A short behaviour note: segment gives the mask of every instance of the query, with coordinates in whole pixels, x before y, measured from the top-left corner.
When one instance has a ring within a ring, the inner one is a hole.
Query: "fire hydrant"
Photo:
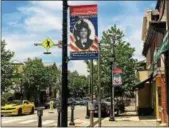
[[[53,113],[54,111],[53,112],[54,101],[51,100],[50,103],[50,108],[49,113]]]

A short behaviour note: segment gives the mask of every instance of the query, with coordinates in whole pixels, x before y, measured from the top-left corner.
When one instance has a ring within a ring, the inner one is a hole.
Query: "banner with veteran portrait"
[[[113,76],[112,80],[114,81],[112,81],[113,85],[111,85],[116,87],[117,86],[121,86],[122,84],[122,69],[121,68],[117,68],[112,70]]]
[[[73,60],[79,60],[94,59],[98,59],[98,35],[97,12],[97,5],[80,5],[76,6],[70,6],[70,59]]]

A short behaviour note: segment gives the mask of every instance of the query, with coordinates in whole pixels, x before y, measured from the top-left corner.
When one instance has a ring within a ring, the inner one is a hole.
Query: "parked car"
[[[101,103],[101,113],[102,117],[104,117],[109,116],[110,112],[110,105],[106,103],[103,101]],[[98,111],[99,107],[98,109],[99,105],[98,107],[98,101],[94,100],[96,101],[93,101],[94,105],[94,116],[98,116]],[[88,113],[89,114],[90,112],[89,111],[91,110],[88,110],[87,114]],[[89,102],[88,103],[89,105]],[[88,115],[88,116],[89,116],[90,115]]]
[[[75,106],[76,104],[76,102],[74,98],[68,98],[68,105],[74,104]]]
[[[53,107],[56,108],[60,101],[58,98],[50,98],[52,99],[48,99],[45,103],[45,109],[51,108],[50,107],[50,101],[52,100],[54,102]]]
[[[77,103],[74,104],[79,105],[84,105],[85,104],[82,98],[75,98],[75,102]]]
[[[88,97],[84,97],[83,100],[83,104],[86,105],[87,105],[87,104],[90,100],[90,98]]]
[[[1,107],[1,116],[6,115],[15,115],[30,114],[34,114],[35,106],[33,102],[29,102],[28,100],[12,100],[14,101],[10,101],[6,103],[6,104]]]
[[[117,115],[121,114],[119,113],[124,113],[125,109],[125,106],[123,100],[121,100],[117,98],[114,99],[115,108],[117,111]],[[107,98],[105,98],[105,100],[106,102],[110,102],[111,104],[111,98],[109,97]]]

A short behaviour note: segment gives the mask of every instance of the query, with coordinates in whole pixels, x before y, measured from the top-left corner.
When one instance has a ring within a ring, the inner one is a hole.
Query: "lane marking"
[[[9,123],[11,123],[23,120],[25,119],[17,119],[13,118],[15,119],[7,120],[3,121],[2,119],[2,124]]]
[[[56,120],[47,120],[43,121],[42,125],[44,125],[56,122]]]
[[[26,120],[28,121],[19,122],[19,124],[27,124],[30,123],[38,121],[36,120]]]

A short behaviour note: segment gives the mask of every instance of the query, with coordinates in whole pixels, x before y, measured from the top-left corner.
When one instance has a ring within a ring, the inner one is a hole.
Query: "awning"
[[[154,57],[153,59],[155,64],[157,63],[158,59],[160,59],[161,55],[169,49],[169,31],[168,31],[165,36],[162,43],[161,44],[158,50],[156,52],[155,50]]]
[[[145,80],[138,83],[133,87],[135,88],[139,88],[144,87],[144,84],[149,81],[151,81],[154,77],[153,78],[151,74],[149,77],[150,78],[148,78]]]

